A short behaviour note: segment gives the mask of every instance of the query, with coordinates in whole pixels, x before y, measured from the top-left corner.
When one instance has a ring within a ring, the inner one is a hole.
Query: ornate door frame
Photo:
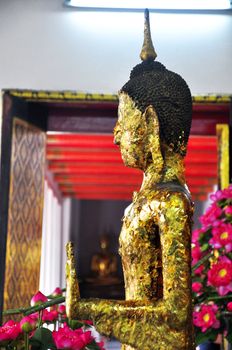
[[[42,226],[43,192],[46,144],[46,135],[44,131],[45,117],[35,118],[33,110],[29,108],[27,101],[13,96],[5,91],[3,98],[2,135],[1,162],[0,191],[0,307],[0,313],[3,308],[3,302],[5,308],[12,308],[27,305],[33,292],[35,292],[39,285],[39,272],[40,250]]]

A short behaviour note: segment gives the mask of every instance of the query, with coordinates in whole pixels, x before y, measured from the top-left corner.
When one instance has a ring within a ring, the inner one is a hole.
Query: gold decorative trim
[[[229,183],[229,125],[227,124],[220,124],[216,125],[216,131],[218,142],[218,174],[219,188],[223,189],[227,187],[228,187]]]
[[[22,98],[29,100],[41,100],[45,101],[56,100],[61,101],[59,100],[70,101],[110,101],[117,101],[118,99],[117,95],[109,94],[87,93],[78,92],[72,91],[44,91],[22,90],[9,90],[10,95]]]
[[[70,102],[85,101],[91,101],[95,102],[100,101],[106,101],[111,102],[118,101],[118,97],[117,94],[108,94],[90,93],[86,93],[74,91],[48,91],[42,90],[38,91],[34,90],[21,90],[14,89],[10,90],[4,90],[11,95],[29,100],[54,101],[66,101]],[[198,95],[192,96],[193,103],[229,103],[232,99],[232,94],[210,94],[208,95]]]
[[[228,103],[231,101],[232,97],[232,95],[227,94],[219,95],[213,95],[209,94],[211,95],[200,95],[192,96],[193,103]]]

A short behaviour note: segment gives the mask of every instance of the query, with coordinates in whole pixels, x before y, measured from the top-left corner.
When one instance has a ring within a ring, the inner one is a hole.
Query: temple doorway
[[[16,90],[3,92],[2,144],[1,159],[1,199],[0,216],[1,238],[0,293],[1,301],[0,308],[11,308],[27,304],[35,290],[39,290],[41,244],[50,249],[50,255],[44,258],[43,267],[45,279],[43,283],[48,286],[51,280],[47,272],[49,265],[54,275],[53,283],[64,283],[63,269],[65,258],[63,244],[70,238],[75,241],[77,248],[77,263],[83,283],[83,293],[87,293],[86,283],[91,283],[91,259],[99,253],[99,242],[102,234],[110,235],[111,252],[116,258],[117,240],[120,228],[120,219],[134,192],[138,190],[142,179],[142,174],[136,170],[125,168],[122,162],[118,148],[114,145],[112,131],[117,118],[117,95],[85,94],[66,92],[24,91]],[[230,97],[225,96],[193,97],[193,121],[186,163],[186,176],[194,201],[200,204],[196,207],[201,211],[203,203],[218,184],[223,186],[229,180],[228,169],[229,142],[227,133],[231,111]],[[41,243],[42,225],[47,220],[44,230],[47,241]],[[52,204],[61,217],[48,214]],[[118,292],[120,298],[122,271],[118,269],[117,276],[120,282]],[[104,293],[104,289],[102,284],[96,291]],[[216,124],[224,124],[224,127],[218,127],[216,132]],[[69,222],[66,218],[72,212]],[[100,222],[100,217],[107,218]]]

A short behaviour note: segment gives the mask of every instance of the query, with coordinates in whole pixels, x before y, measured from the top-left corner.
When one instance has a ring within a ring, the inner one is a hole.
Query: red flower
[[[229,206],[228,206],[225,208],[224,209],[225,214],[229,216],[230,218],[232,215],[232,205],[231,205]]]
[[[199,243],[195,243],[193,246],[192,251],[192,258],[194,263],[198,262],[198,259],[199,261],[202,257],[202,255]]]
[[[31,302],[31,306],[33,306],[41,304],[48,301],[47,297],[42,293],[39,291],[32,297]]]
[[[64,314],[66,313],[66,309],[65,305],[61,304],[60,306],[59,304],[57,311],[59,312],[57,313]]]
[[[208,285],[215,287],[220,295],[225,295],[230,291],[232,291],[232,261],[226,257],[225,256],[221,256],[216,263],[212,265],[211,269],[209,270],[207,274],[208,278]]]
[[[98,347],[99,345],[100,350],[105,350],[104,346],[104,342],[102,340],[101,342],[97,342]]]
[[[232,312],[232,302],[228,302],[230,303],[227,303],[227,310],[230,312]]]
[[[16,339],[21,332],[20,326],[19,323],[15,322],[11,320],[7,322],[1,327],[0,328],[0,342],[5,341],[11,341]]]
[[[37,321],[39,317],[39,313],[37,312],[30,314],[30,318],[35,319],[33,320]]]
[[[63,327],[65,328],[59,328],[58,331],[53,331],[52,334],[53,339],[58,350],[59,349],[71,349],[72,344],[72,340],[69,334],[69,328],[66,326]]]
[[[201,275],[204,269],[204,267],[205,266],[201,265],[196,269],[194,270],[194,274],[197,275]]]
[[[79,350],[83,348],[93,341],[93,338],[90,331],[86,332],[84,332],[81,328],[74,330],[70,329],[66,324],[64,324],[64,328],[59,328],[58,331],[53,331],[52,335],[57,349]]]
[[[204,230],[200,229],[195,229],[192,233],[192,243],[196,244],[198,241],[200,237],[200,235],[204,233]]]
[[[54,310],[49,311],[45,309],[43,311],[42,317],[42,321],[45,322],[55,322],[53,321],[57,320],[58,316],[58,311]]]
[[[84,348],[90,343],[92,342],[93,338],[91,332],[92,331],[86,331],[81,334],[77,334],[77,336],[74,336],[73,339],[72,350],[78,350]]]
[[[206,211],[204,215],[200,217],[200,220],[204,227],[207,228],[212,225],[215,221],[216,220],[220,217],[222,213],[222,209],[219,207],[218,207],[216,203],[212,203],[212,204]]]
[[[193,266],[202,258],[202,254],[199,243],[195,243],[193,244],[192,253],[192,266]],[[201,265],[195,270],[194,269],[194,274],[197,275],[201,275],[202,271],[203,273],[204,267],[205,266]]]
[[[192,284],[192,288],[193,292],[198,293],[201,291],[202,287],[202,283],[198,282],[193,282]]]
[[[210,199],[213,201],[219,201],[225,199],[232,198],[232,185],[229,186],[229,187],[223,190],[219,190],[214,193],[215,194],[210,195]]]
[[[215,249],[219,249],[225,247],[226,252],[231,252],[232,250],[232,225],[228,223],[229,224],[219,221],[216,226],[212,228],[212,233],[213,237],[211,238],[209,242]]]
[[[216,296],[232,295],[232,221],[232,184],[227,189],[221,190],[214,193],[210,197],[213,202],[200,219],[202,226],[200,229],[193,231],[192,240],[193,247],[192,258],[192,266],[196,266],[203,257],[203,263],[196,270],[192,270],[194,275],[200,275],[200,281],[198,277],[192,284],[194,302],[196,306],[193,315],[193,320],[196,330],[196,342],[200,343],[201,333],[213,328],[217,329],[216,334],[226,333],[226,325],[224,313],[226,311],[232,312],[232,298],[229,303],[225,297],[214,303],[210,301],[208,305],[202,305],[201,302],[203,294],[210,300]],[[204,290],[205,285],[210,286]],[[222,319],[221,326],[218,322]]]
[[[58,296],[62,296],[62,292],[61,288],[58,287],[56,288],[55,289],[52,293],[53,298],[54,297]]]
[[[216,315],[218,308],[215,304],[211,305],[202,305],[199,310],[194,311],[193,314],[193,322],[195,326],[200,327],[202,332],[206,332],[206,330],[212,327],[213,328],[219,328],[220,324],[218,320],[216,319]]]
[[[25,318],[24,316],[20,322],[20,327],[22,331],[28,333],[35,329],[37,324],[37,320],[33,317],[29,316],[25,316]]]

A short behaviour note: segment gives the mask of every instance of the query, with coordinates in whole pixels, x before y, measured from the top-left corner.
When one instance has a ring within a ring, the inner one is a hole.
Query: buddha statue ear
[[[155,171],[162,176],[163,172],[164,164],[164,158],[162,152],[161,144],[160,139],[159,120],[156,112],[154,107],[150,105],[146,109],[144,113],[144,116],[146,120],[147,126],[147,132],[146,153],[151,155],[151,160],[155,167]]]

